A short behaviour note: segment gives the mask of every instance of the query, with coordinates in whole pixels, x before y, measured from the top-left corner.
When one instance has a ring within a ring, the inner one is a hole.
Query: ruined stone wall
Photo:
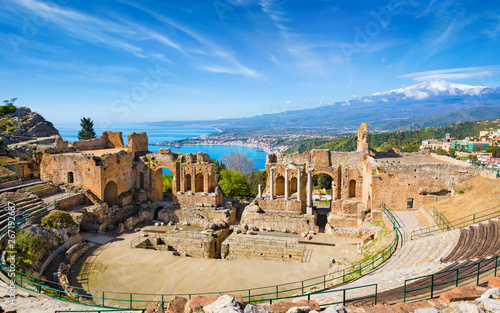
[[[37,178],[41,177],[40,176],[40,171],[38,165],[35,161],[31,160],[33,161],[25,161],[15,164],[17,171],[18,176],[22,178],[23,180],[27,180]]]
[[[165,236],[161,237],[161,241],[166,245],[170,246],[182,256],[187,256],[201,258],[210,258],[212,254],[213,244],[214,238],[208,235],[194,238],[185,237],[181,237]]]
[[[357,150],[357,151],[362,152],[365,154],[369,154],[369,127],[367,123],[361,123],[360,128],[358,129]]]
[[[103,164],[102,167],[102,175],[100,180],[96,182],[101,188],[97,194],[100,199],[107,201],[105,195],[106,188],[108,183],[115,183],[117,186],[117,196],[134,188],[137,180],[137,173],[134,169],[133,165],[134,155],[130,152],[122,152],[105,155],[102,159]],[[117,203],[109,203],[112,204],[119,204]]]
[[[148,151],[148,138],[146,133],[144,132],[139,133],[131,132],[127,137],[128,146],[135,157],[136,153],[144,151]]]
[[[158,211],[158,220],[162,221],[166,223],[172,222],[177,223],[187,223],[207,228],[211,228],[213,224],[225,223],[227,225],[231,224],[235,221],[236,209],[211,209],[209,208],[197,209],[182,207],[184,208],[178,208],[170,207]]]
[[[279,231],[285,230],[290,231],[294,231],[298,233],[313,231],[315,230],[316,220],[316,215],[302,215],[282,212],[280,213],[255,213],[245,212],[242,216],[240,223],[241,226],[245,225],[249,228],[255,227],[258,229],[262,227],[266,228],[270,227],[272,230]]]
[[[372,193],[373,177],[379,174],[376,170],[376,161],[372,157],[368,156],[363,164],[363,168],[362,173],[363,180],[361,185],[362,189],[362,195],[361,200],[365,208],[367,213],[371,213],[373,206],[373,197]]]
[[[75,207],[81,205],[85,204],[86,200],[86,196],[82,193],[78,194],[76,194],[67,198],[57,201],[57,205],[56,208],[60,210],[67,210]]]
[[[278,211],[298,211],[299,206],[292,202],[300,198],[301,205],[300,209],[303,213],[307,200],[307,188],[308,170],[312,169],[311,176],[319,174],[328,174],[332,179],[332,199],[350,199],[352,198],[361,200],[363,192],[362,179],[363,160],[365,156],[363,151],[351,152],[336,152],[323,149],[313,149],[312,151],[301,153],[295,153],[290,155],[276,154],[271,154],[267,155],[266,169],[268,177],[263,195],[266,202],[262,202],[262,209]],[[281,185],[286,185],[287,177],[289,182],[288,189],[289,201],[285,200],[284,196],[286,188]],[[270,200],[271,190],[271,184],[273,184],[273,196],[276,200]],[[351,189],[351,181],[355,183]]]
[[[472,166],[471,165],[471,164],[465,161],[458,160],[454,158],[452,158],[448,156],[435,154],[436,153],[430,153],[430,155],[434,158],[459,166],[468,167]]]
[[[297,239],[275,237],[276,236],[268,236],[240,234],[236,234],[232,233],[223,243],[221,257],[226,259],[245,258],[254,258],[270,260],[295,261],[302,261],[305,250],[305,246],[299,244]]]
[[[301,214],[305,213],[305,201],[298,202],[295,199],[286,201],[282,198],[275,199],[271,200],[267,198],[267,199],[259,199],[259,205],[264,211],[269,212],[290,212],[294,213]]]
[[[116,132],[104,131],[99,138],[97,138],[86,140],[77,141],[73,143],[73,147],[80,151],[89,150],[97,150],[111,148],[122,148],[124,147],[122,135],[122,132]]]
[[[73,181],[72,185],[78,186],[84,188],[89,189],[99,197],[101,194],[101,185],[102,167],[96,166],[94,159],[87,155],[79,154],[58,154],[50,155],[43,155],[40,166],[41,174],[40,172],[41,180],[57,183],[68,184],[69,182],[69,173],[73,172]]]
[[[419,209],[424,203],[426,195],[420,194],[419,189],[425,188],[440,187],[452,188],[453,186],[471,178],[479,175],[479,170],[471,167],[464,167],[447,164],[426,163],[414,164],[377,164],[372,177],[371,190],[373,209],[379,209],[384,203],[390,209],[407,209],[407,199],[413,199],[413,209]]]
[[[480,170],[480,176],[490,179],[498,179],[496,171],[486,170]]]
[[[189,153],[185,154],[178,153],[174,153],[169,149],[161,149],[159,153],[150,153],[140,158],[152,170],[153,176],[150,182],[151,189],[150,198],[154,201],[158,201],[163,199],[162,182],[161,178],[162,172],[162,168],[167,168],[173,173],[172,190],[172,196],[175,202],[185,205],[200,205],[217,207],[221,205],[223,200],[222,192],[217,188],[215,166],[209,162],[210,159],[208,154],[200,152],[196,154]]]

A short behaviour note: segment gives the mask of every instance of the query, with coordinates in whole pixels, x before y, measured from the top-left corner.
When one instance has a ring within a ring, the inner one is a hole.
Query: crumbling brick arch
[[[110,205],[110,206],[118,204],[118,185],[113,181],[109,181],[106,185],[104,191],[104,201]]]
[[[285,194],[285,180],[283,176],[280,175],[276,177],[275,184],[275,192],[276,196],[280,196]]]
[[[195,177],[195,192],[203,192],[204,190],[204,177],[202,173],[197,173]]]
[[[323,169],[319,170],[314,170],[312,174],[313,178],[315,175],[322,174],[328,175],[331,179],[331,187],[330,185],[331,191],[331,199],[333,200],[339,197],[336,195],[341,191],[337,190],[340,189],[335,185],[339,185],[335,181],[338,177],[334,174],[333,169]]]

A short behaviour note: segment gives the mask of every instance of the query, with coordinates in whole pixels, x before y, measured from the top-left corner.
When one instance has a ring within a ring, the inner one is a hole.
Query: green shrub
[[[45,229],[52,228],[63,228],[71,226],[76,224],[70,214],[66,212],[58,210],[53,210],[47,216],[42,219],[41,226],[45,228]]]
[[[31,264],[36,263],[43,255],[43,240],[40,235],[31,232],[23,229],[19,229],[16,234],[15,250],[17,253],[17,258],[18,264],[26,263]]]
[[[461,189],[456,192],[459,194],[464,194],[464,190]]]
[[[5,129],[5,131],[10,133],[11,132],[15,131],[16,129],[16,127],[12,126],[8,127]]]

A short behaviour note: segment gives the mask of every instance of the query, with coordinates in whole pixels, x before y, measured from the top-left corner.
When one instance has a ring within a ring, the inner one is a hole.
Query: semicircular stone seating
[[[435,273],[434,285],[455,279],[456,269],[476,262],[482,259],[492,258],[482,264],[481,268],[494,266],[495,259],[490,257],[500,255],[500,226],[498,218],[490,220],[462,228],[408,242],[401,247],[386,263],[374,271],[354,281],[332,289],[332,293],[322,294],[312,297],[322,303],[342,301],[342,295],[334,292],[336,290],[378,283],[378,299],[391,303],[403,301],[404,284],[405,280]],[[349,291],[348,299],[360,298],[373,293],[373,288],[363,288]],[[430,285],[430,276],[419,280],[415,280],[407,284],[407,291]],[[470,274],[475,285],[477,266],[459,269],[460,278]],[[434,287],[434,296],[456,286],[454,281]],[[411,297],[422,299],[429,296],[431,290],[427,288],[415,293]],[[464,285],[464,281],[460,281],[460,285]]]

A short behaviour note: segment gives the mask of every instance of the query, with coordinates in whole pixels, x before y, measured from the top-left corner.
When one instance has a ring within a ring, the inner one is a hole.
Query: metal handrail
[[[321,292],[312,290],[314,288],[320,288],[323,290],[331,287],[328,283],[333,282],[332,286],[347,282],[360,276],[365,272],[373,270],[377,266],[383,263],[395,251],[398,241],[398,234],[395,230],[395,237],[392,243],[383,249],[370,259],[358,263],[348,268],[332,273],[300,281],[265,287],[227,291],[187,294],[147,294],[105,291],[79,288],[73,287],[77,292],[66,292],[59,283],[55,283],[41,278],[26,274],[16,270],[14,276],[17,285],[23,288],[40,293],[44,293],[54,298],[63,299],[66,301],[80,303],[79,298],[87,298],[100,303],[102,307],[108,307],[104,301],[126,302],[131,310],[134,306],[134,303],[147,303],[160,300],[160,296],[163,303],[168,303],[164,297],[181,296],[188,297],[190,300],[193,295],[212,295],[224,293],[230,293],[232,294],[241,293],[243,299],[247,302],[256,302],[271,301],[281,299],[302,297]],[[396,228],[396,221],[390,212],[383,206],[383,211],[391,221],[394,231]],[[8,273],[8,265],[1,259],[0,266],[0,271]],[[87,292],[92,292],[102,294],[102,297],[83,294]],[[299,294],[288,296],[284,295],[291,292],[299,292]],[[145,297],[151,297],[154,299],[142,300]],[[4,237],[6,230],[0,236],[0,238]],[[106,293],[114,298],[106,297]],[[319,282],[311,283],[315,280],[319,280]],[[57,286],[57,289],[49,286]],[[299,285],[295,289],[293,285]],[[260,293],[254,293],[260,289]],[[293,286],[289,289],[284,288]],[[270,288],[274,291],[269,292]],[[25,219],[20,222],[24,223]],[[263,291],[268,288],[267,292]]]
[[[500,205],[491,208],[480,211],[452,221],[448,221],[441,212],[436,209],[433,210],[439,213],[446,222],[443,222],[436,225],[418,229],[411,231],[411,240],[418,237],[423,236],[425,237],[429,235],[437,232],[446,231],[453,229],[459,228],[465,224],[472,222],[472,224],[489,219],[493,215],[500,215]],[[488,213],[484,213],[492,210],[496,209],[495,211]]]
[[[406,296],[408,293],[429,288],[430,288],[430,297],[433,298],[434,292],[434,287],[441,285],[448,284],[454,282],[457,288],[460,280],[476,276],[476,285],[479,285],[480,279],[480,275],[489,271],[494,270],[494,276],[497,276],[498,262],[499,255],[493,257],[489,257],[477,262],[459,267],[458,268],[441,271],[437,273],[406,279],[405,280],[403,292],[403,299],[406,303]],[[408,282],[422,279],[430,277],[431,281],[430,285],[408,290],[407,288]],[[443,275],[447,273],[451,273],[454,272],[455,274],[453,279],[442,282],[435,282],[435,277],[438,275]],[[462,276],[460,276],[459,270],[466,268],[471,268],[476,267],[476,272],[473,274],[469,274]],[[494,266],[484,269],[486,268],[481,269],[481,264],[492,261],[494,259]]]

